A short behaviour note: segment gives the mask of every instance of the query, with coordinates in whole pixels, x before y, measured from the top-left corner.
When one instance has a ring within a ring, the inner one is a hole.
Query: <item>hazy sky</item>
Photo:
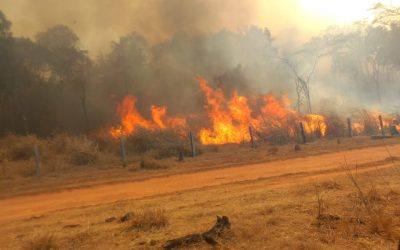
[[[162,41],[178,30],[183,30],[189,32],[211,32],[225,27],[229,29],[238,30],[249,25],[268,26],[272,31],[274,36],[284,33],[298,34],[296,39],[304,39],[319,32],[330,25],[351,23],[361,18],[366,18],[371,15],[368,9],[377,1],[373,0],[67,0],[0,0],[0,8],[13,23],[12,30],[15,35],[33,37],[36,33],[56,24],[65,24],[71,27],[79,36],[84,47],[96,52],[108,47],[109,43],[120,36],[133,31],[139,32],[152,42]],[[400,0],[388,0],[384,3],[399,4]]]

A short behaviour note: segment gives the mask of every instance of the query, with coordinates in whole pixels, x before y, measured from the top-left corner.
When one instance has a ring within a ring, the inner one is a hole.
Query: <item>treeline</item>
[[[307,43],[281,47],[281,40],[292,41],[287,37],[274,38],[268,29],[252,27],[239,31],[222,30],[216,33],[191,35],[181,32],[176,33],[168,40],[158,44],[150,44],[138,33],[127,34],[111,44],[107,53],[89,57],[89,52],[83,49],[78,36],[68,26],[58,25],[39,33],[32,39],[13,36],[11,23],[0,10],[0,135],[8,133],[48,136],[60,132],[80,134],[93,132],[119,121],[115,111],[116,104],[128,93],[138,97],[138,108],[145,116],[149,114],[150,104],[167,105],[169,113],[182,115],[203,112],[203,98],[194,77],[200,75],[229,94],[235,88],[243,95],[270,92],[289,94],[292,99],[297,99],[294,81],[296,77],[306,78],[316,64],[315,73],[309,82],[313,106],[319,104],[322,110],[327,103],[337,104],[337,99],[348,105],[380,105],[396,109],[399,104],[400,30],[398,9],[378,5],[376,9],[377,17],[374,22],[364,22],[345,27],[330,29]],[[333,102],[327,102],[325,98],[331,98]],[[321,60],[329,62],[322,65]]]
[[[95,131],[117,121],[115,106],[127,94],[132,94],[138,97],[138,108],[147,116],[151,104],[167,105],[169,114],[184,114],[202,111],[202,97],[195,79],[197,75],[205,76],[216,84],[224,84],[224,88],[228,91],[235,88],[242,92],[249,92],[262,87],[266,89],[276,83],[281,83],[281,89],[285,88],[284,84],[288,78],[283,67],[279,68],[277,62],[267,57],[277,53],[277,49],[273,47],[270,31],[252,27],[240,33],[224,30],[213,35],[190,36],[184,33],[177,33],[169,40],[161,44],[151,45],[140,35],[133,33],[120,38],[117,42],[112,43],[109,53],[92,58],[81,48],[79,38],[69,27],[61,25],[55,26],[36,35],[34,39],[14,37],[11,31],[11,24],[0,11],[0,134],[10,133],[21,134],[35,134],[46,136],[60,132],[65,132],[77,134]],[[253,83],[267,83],[264,87]]]

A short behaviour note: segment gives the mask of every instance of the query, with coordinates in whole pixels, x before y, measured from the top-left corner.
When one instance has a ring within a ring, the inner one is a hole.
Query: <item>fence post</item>
[[[302,139],[303,144],[306,144],[306,137],[303,124],[304,123],[300,122],[300,127]]]
[[[191,156],[194,157],[196,156],[196,151],[194,143],[194,139],[192,131],[190,131],[189,134],[190,143],[191,151]]]
[[[381,135],[384,136],[385,136],[384,128],[383,127],[383,122],[382,117],[380,114],[378,118],[379,118],[380,127],[381,131]]]
[[[348,132],[348,137],[350,137],[351,138],[353,134],[352,133],[352,128],[351,119],[349,118],[347,118]]]
[[[251,146],[252,148],[256,148],[255,141],[254,140],[253,131],[251,126],[249,126],[249,133],[251,142]]]
[[[124,137],[121,134],[120,140],[120,144],[121,158],[122,164],[125,169],[126,166],[126,158],[125,143]]]
[[[41,173],[40,172],[41,163],[40,160],[40,156],[39,149],[37,145],[34,145],[34,149],[35,161],[35,165],[36,169],[35,170],[35,174],[36,176],[40,176]]]

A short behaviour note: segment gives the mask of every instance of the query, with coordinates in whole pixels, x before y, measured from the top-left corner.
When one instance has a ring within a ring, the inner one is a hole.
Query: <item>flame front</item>
[[[284,96],[279,98],[270,93],[259,96],[241,96],[235,89],[230,96],[226,96],[222,88],[213,88],[202,78],[198,76],[197,80],[204,97],[204,109],[208,118],[208,124],[200,127],[195,130],[201,143],[205,145],[212,144],[229,144],[246,142],[251,140],[250,127],[254,136],[267,141],[271,138],[293,138],[299,134],[299,124],[302,123],[305,134],[320,137],[326,136],[328,132],[327,117],[317,114],[302,115],[291,108],[291,104],[288,98]],[[120,118],[120,125],[111,128],[109,132],[113,138],[135,134],[140,128],[153,131],[171,129],[177,131],[181,135],[187,134],[187,120],[190,120],[191,124],[200,124],[198,120],[193,123],[193,119],[197,119],[202,116],[190,115],[185,118],[179,117],[171,117],[167,115],[167,107],[152,105],[150,110],[151,118],[145,118],[136,108],[136,98],[128,94],[117,107],[117,113]],[[351,123],[354,134],[363,134],[374,133],[379,129],[378,112],[370,112],[364,111]],[[383,114],[383,125],[387,127],[393,125],[400,129],[400,118]]]
[[[239,143],[250,140],[250,127],[256,132],[266,135],[276,132],[277,129],[284,131],[290,136],[294,136],[296,129],[297,121],[303,122],[306,133],[312,133],[319,132],[323,137],[326,133],[327,127],[326,122],[324,117],[319,115],[307,115],[303,117],[290,108],[290,101],[286,97],[279,99],[273,95],[269,94],[256,98],[255,102],[263,102],[262,107],[257,110],[251,110],[248,98],[240,95],[234,90],[231,98],[227,100],[222,90],[218,88],[213,90],[207,83],[205,79],[197,77],[201,89],[205,97],[205,109],[210,119],[211,127],[207,128],[202,128],[199,133],[199,137],[202,144],[220,144]]]
[[[247,104],[247,98],[239,96],[235,93],[229,103],[226,99],[221,89],[213,90],[206,82],[203,78],[198,77],[199,85],[205,96],[205,109],[207,112],[213,128],[201,128],[199,134],[199,138],[202,144],[218,144],[239,143],[243,141],[248,141],[250,138],[248,127],[251,121],[250,113],[250,109]]]
[[[117,112],[121,120],[121,125],[110,129],[110,133],[113,138],[118,138],[122,136],[122,135],[127,136],[135,133],[137,129],[141,128],[149,130],[161,130],[169,128],[176,128],[174,129],[182,128],[186,126],[186,120],[183,118],[174,117],[176,118],[171,118],[167,116],[167,107],[160,107],[153,105],[151,108],[151,119],[145,119],[139,112],[136,107],[137,98],[131,95],[127,95],[123,100],[117,107]]]

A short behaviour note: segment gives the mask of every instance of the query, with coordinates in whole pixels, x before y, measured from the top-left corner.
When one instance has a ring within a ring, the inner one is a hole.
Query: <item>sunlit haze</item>
[[[301,12],[308,16],[315,21],[316,24],[321,21],[333,24],[344,24],[349,23],[363,19],[367,19],[372,17],[372,12],[369,10],[378,2],[374,0],[317,0],[298,0],[299,4],[301,7]],[[380,1],[381,3],[390,4],[395,4],[400,2],[400,1],[392,1]]]
[[[0,249],[165,249],[400,249],[400,0],[0,0]]]
[[[13,24],[12,30],[15,35],[33,37],[37,32],[57,24],[64,24],[73,28],[80,37],[83,46],[98,51],[108,46],[110,42],[129,32],[135,31],[143,35],[150,41],[157,42],[167,39],[178,29],[185,29],[183,23],[195,20],[196,27],[203,31],[216,31],[224,27],[229,29],[236,30],[253,25],[269,28],[275,36],[284,33],[295,31],[297,39],[304,40],[320,32],[327,27],[332,25],[349,23],[372,16],[370,9],[376,1],[372,0],[355,0],[351,1],[343,0],[289,0],[275,1],[271,0],[237,1],[229,0],[183,1],[181,5],[178,1],[173,1],[177,6],[167,10],[156,7],[164,2],[158,0],[138,1],[117,0],[112,6],[108,1],[97,1],[93,0],[83,1],[73,0],[65,2],[45,0],[38,1],[22,0],[3,0],[0,6]],[[182,15],[174,16],[177,8],[188,9],[193,6],[191,15]],[[400,2],[387,0],[382,2],[388,4],[395,4]],[[181,21],[177,28],[174,22],[181,19]],[[208,20],[202,20],[205,16],[213,16]],[[174,21],[167,20],[166,16],[173,17]],[[204,8],[197,9],[196,5]]]

